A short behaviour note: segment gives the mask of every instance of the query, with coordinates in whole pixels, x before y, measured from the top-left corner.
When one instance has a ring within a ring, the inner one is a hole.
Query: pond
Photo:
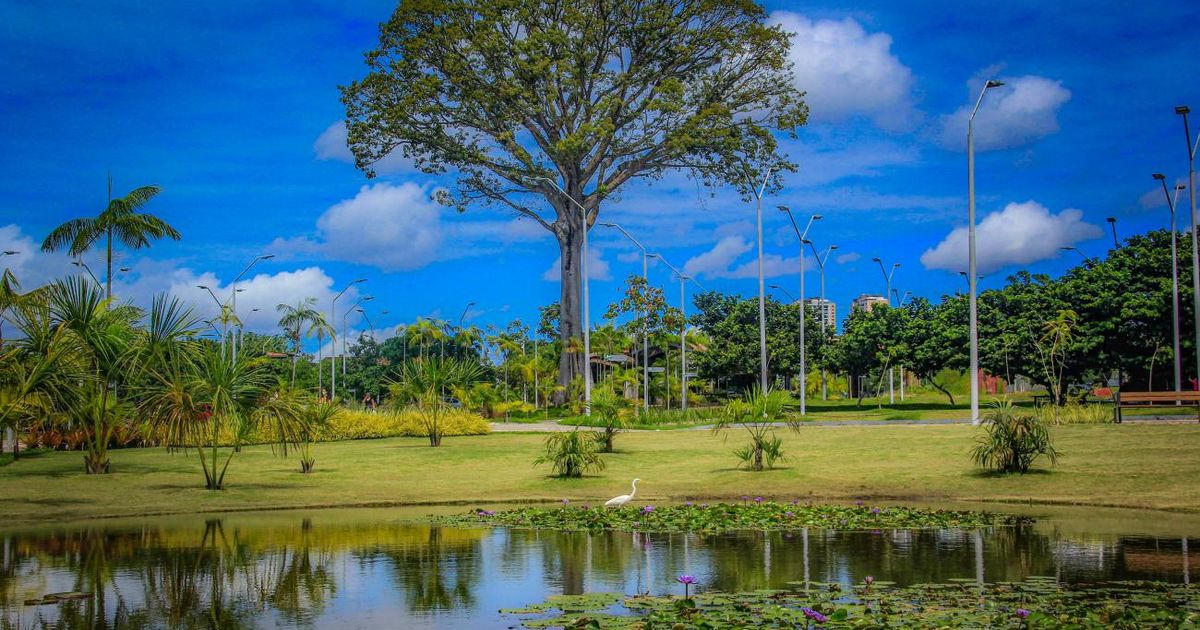
[[[743,532],[706,536],[694,534],[570,533],[500,529],[454,529],[418,522],[430,512],[461,512],[461,508],[327,510],[144,518],[0,530],[0,628],[59,627],[307,627],[508,628],[521,620],[498,611],[544,600],[548,595],[599,592],[670,594],[681,590],[676,578],[685,572],[696,577],[699,590],[743,591],[784,585],[800,580],[854,584],[869,575],[901,585],[971,578],[994,582],[1046,575],[1069,583],[1129,579],[1189,582],[1200,573],[1200,520],[1196,516],[1100,509],[1024,508],[1038,521],[1030,525],[968,530]],[[78,593],[58,601],[42,601],[50,593]]]

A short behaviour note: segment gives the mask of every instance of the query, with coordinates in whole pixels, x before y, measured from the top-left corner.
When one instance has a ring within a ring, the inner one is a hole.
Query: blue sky
[[[536,307],[557,300],[556,247],[551,235],[502,211],[481,208],[459,215],[427,201],[438,182],[392,159],[371,182],[348,162],[337,86],[363,76],[362,54],[376,44],[376,26],[395,6],[390,2],[131,3],[0,3],[0,151],[6,158],[0,177],[0,248],[23,251],[4,259],[27,285],[72,270],[65,258],[33,251],[48,231],[66,219],[98,213],[105,203],[105,174],[111,171],[117,193],[151,182],[165,189],[150,207],[184,233],[184,240],[122,255],[116,292],[142,302],[155,292],[172,291],[208,309],[212,300],[194,286],[205,283],[224,291],[247,262],[264,252],[278,257],[253,269],[238,302],[244,320],[255,330],[271,330],[275,303],[314,295],[326,310],[331,296],[356,277],[369,279],[340,300],[336,321],[357,296],[373,295],[366,312],[380,330],[430,314],[455,321],[472,300],[467,319],[480,326],[536,317]],[[950,11],[941,2],[771,3],[771,20],[792,32],[796,83],[809,93],[812,121],[785,150],[801,165],[778,195],[765,200],[769,281],[798,293],[797,242],[777,204],[824,216],[809,235],[819,247],[839,245],[826,270],[827,292],[844,316],[854,295],[882,292],[883,278],[872,257],[899,263],[893,287],[933,298],[966,286],[956,269],[965,268],[966,170],[964,116],[985,77],[1000,77],[1009,85],[988,95],[977,123],[977,177],[983,286],[994,286],[1018,269],[1057,274],[1079,259],[1063,245],[1101,256],[1113,242],[1105,218],[1114,215],[1121,236],[1165,226],[1169,214],[1150,173],[1181,179],[1187,171],[1182,126],[1172,107],[1189,102],[1197,111],[1192,128],[1200,127],[1200,84],[1193,80],[1200,43],[1200,11],[1194,3],[1044,2],[962,3]],[[704,191],[683,175],[631,187],[603,208],[601,220],[618,222],[711,289],[754,294],[753,209],[728,191]],[[617,296],[623,276],[640,271],[640,261],[618,234],[594,229],[593,320]],[[650,273],[675,301],[678,287],[660,264]],[[806,276],[810,295],[819,287],[815,269]],[[351,312],[350,327],[366,326]],[[100,275],[99,256],[87,260]]]

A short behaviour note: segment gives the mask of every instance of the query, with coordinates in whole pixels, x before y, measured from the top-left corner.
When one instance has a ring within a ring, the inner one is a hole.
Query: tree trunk
[[[755,442],[754,447],[754,455],[752,467],[753,471],[762,471],[764,466],[763,461],[763,449],[761,443]]]
[[[558,382],[560,389],[554,393],[554,404],[564,404],[572,380],[577,376],[582,377],[586,359],[583,354],[582,343],[583,329],[582,325],[581,278],[581,267],[582,235],[579,221],[574,221],[575,229],[564,227],[556,231],[560,249],[561,261],[561,286],[559,330],[564,350],[560,356]],[[579,352],[569,352],[572,338],[580,340]]]

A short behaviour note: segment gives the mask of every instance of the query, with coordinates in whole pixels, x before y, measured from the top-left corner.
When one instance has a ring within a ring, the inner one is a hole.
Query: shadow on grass
[[[1024,478],[1028,478],[1032,476],[1044,476],[1054,474],[1054,471],[1042,468],[1034,468],[1025,473],[1009,472],[994,470],[975,469],[965,474],[965,476],[980,479],[995,479],[1012,478],[1017,479]]]

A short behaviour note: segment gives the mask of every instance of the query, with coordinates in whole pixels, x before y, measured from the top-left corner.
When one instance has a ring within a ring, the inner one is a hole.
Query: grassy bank
[[[598,475],[570,481],[547,478],[547,469],[530,466],[545,437],[534,433],[451,438],[437,450],[418,437],[324,443],[315,447],[316,472],[300,475],[296,459],[275,457],[268,447],[247,448],[233,459],[225,491],[205,492],[195,454],[169,454],[158,448],[113,451],[113,474],[100,476],[82,475],[82,456],[78,452],[45,454],[0,468],[0,507],[9,522],[70,519],[89,517],[233,510],[397,504],[558,500],[595,501],[626,493],[631,478],[640,476],[639,501],[734,498],[744,495],[822,500],[873,499],[977,500],[1100,505],[1200,511],[1200,425],[1106,425],[1056,426],[1056,446],[1065,454],[1056,468],[1023,476],[991,476],[974,469],[966,457],[977,430],[967,426],[877,426],[805,427],[798,433],[783,434],[790,460],[778,469],[758,474],[736,470],[730,451],[743,440],[736,432],[726,438],[704,431],[624,434],[617,439],[618,453],[606,457],[608,468]]]

